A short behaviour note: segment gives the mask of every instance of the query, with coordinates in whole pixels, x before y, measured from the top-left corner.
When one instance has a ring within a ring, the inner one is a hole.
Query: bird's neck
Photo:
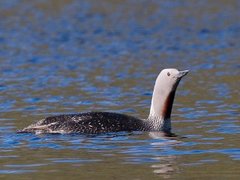
[[[153,129],[154,130],[158,131],[159,130],[166,131],[170,131],[171,129],[171,116],[172,108],[174,100],[176,90],[171,91],[169,92],[162,90],[154,91],[156,90],[154,90],[152,98],[150,113],[148,119]]]

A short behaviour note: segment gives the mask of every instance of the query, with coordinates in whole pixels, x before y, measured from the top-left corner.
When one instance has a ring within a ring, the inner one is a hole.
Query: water
[[[239,0],[201,1],[134,1],[117,1],[105,0],[101,1],[51,0],[31,1],[1,0],[0,5],[0,116],[0,178],[5,179],[140,179],[157,179],[161,178],[182,179],[203,179],[207,178],[218,179],[240,179],[240,124],[239,83],[240,67],[239,63],[240,45]],[[142,132],[104,134],[96,136],[84,135],[48,135],[16,134],[15,131],[49,115],[97,110],[119,112],[143,118],[148,115],[154,81],[160,70],[167,67],[175,67],[181,70],[190,68],[190,72],[182,81],[177,92],[172,116],[173,122],[173,131],[180,137],[164,138],[157,134]]]

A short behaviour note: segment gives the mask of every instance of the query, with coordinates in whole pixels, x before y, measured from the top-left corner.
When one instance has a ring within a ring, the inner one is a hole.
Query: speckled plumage
[[[44,133],[84,133],[91,134],[111,132],[126,131],[146,131],[150,128],[147,126],[145,121],[138,119],[134,117],[122,114],[107,112],[85,112],[87,113],[70,114],[46,117],[48,118],[41,120],[36,123],[29,126],[18,132],[31,133],[39,133],[37,134]]]

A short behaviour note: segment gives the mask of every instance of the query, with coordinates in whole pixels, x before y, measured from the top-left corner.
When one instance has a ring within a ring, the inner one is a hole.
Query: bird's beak
[[[189,70],[185,70],[183,71],[179,71],[178,78],[181,78],[188,74]]]

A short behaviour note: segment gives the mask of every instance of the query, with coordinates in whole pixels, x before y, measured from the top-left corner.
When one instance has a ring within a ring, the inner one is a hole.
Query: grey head
[[[176,69],[170,68],[168,69],[163,69],[158,76],[156,80],[153,92],[151,104],[150,113],[148,119],[151,125],[151,129],[155,131],[159,131],[160,130],[168,132],[172,131],[171,130],[171,117],[172,107],[174,100],[176,90],[179,83],[182,78],[183,77],[189,72],[188,70],[180,71]]]

